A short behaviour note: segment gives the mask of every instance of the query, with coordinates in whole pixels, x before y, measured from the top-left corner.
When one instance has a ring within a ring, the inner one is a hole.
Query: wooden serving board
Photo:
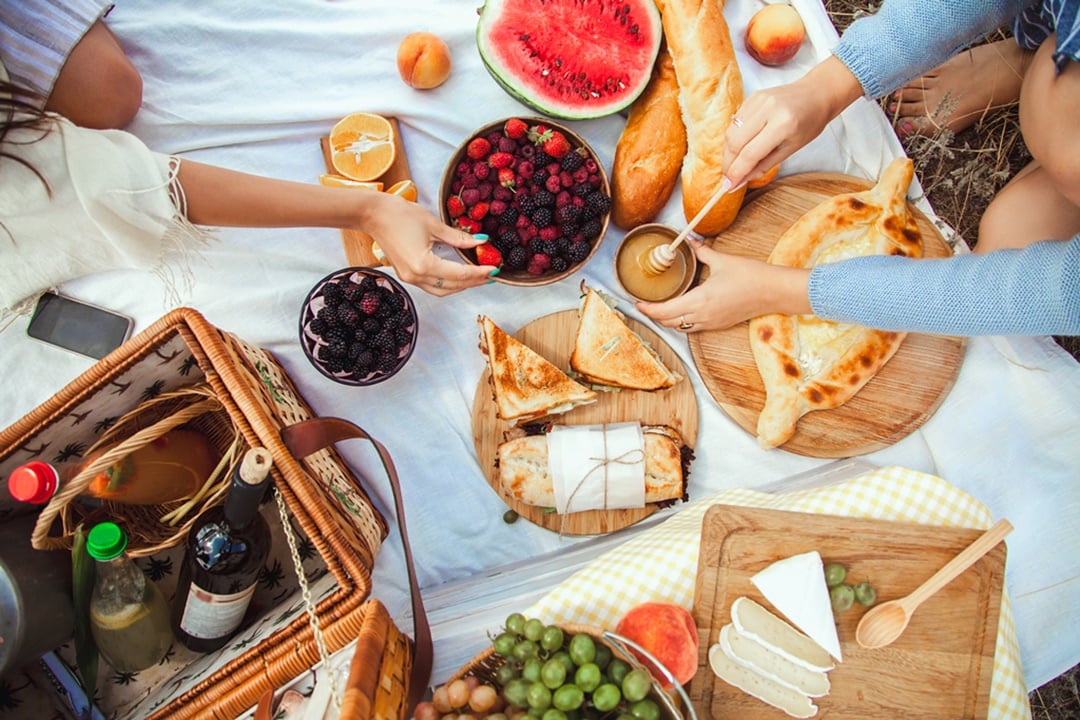
[[[910,333],[892,359],[848,403],[831,410],[813,411],[801,417],[794,435],[781,448],[805,456],[835,458],[864,454],[887,447],[917,429],[935,412],[955,382],[967,343],[964,338]],[[715,249],[735,255],[766,259],[780,237],[799,217],[831,196],[868,189],[873,183],[850,176],[825,173],[808,173],[777,180],[747,200],[731,227],[710,242]],[[707,388],[721,408],[741,427],[753,436],[766,394],[750,346],[747,321],[726,329],[688,334],[692,356]],[[922,234],[926,258],[952,256],[952,251],[936,227],[921,211],[911,206]],[[708,267],[702,268],[702,281],[708,277]]]
[[[749,578],[776,560],[817,549],[824,561],[845,564],[850,582],[870,581],[877,591],[879,603],[911,592],[980,535],[980,531],[721,505],[709,509],[704,519],[693,613],[699,629],[699,668],[690,685],[690,698],[700,717],[748,720],[779,720],[788,716],[719,679],[708,666],[708,649],[717,642],[721,627],[730,622],[730,607],[737,597],[747,595],[775,612]],[[867,609],[857,604],[836,616],[843,660],[829,674],[831,689],[827,696],[815,699],[819,716],[835,720],[896,720],[906,718],[924,720],[981,720],[987,717],[1006,554],[1005,543],[1001,544],[916,609],[905,632],[891,645],[870,651],[855,642],[855,627]]]
[[[576,408],[553,419],[559,424],[576,425],[610,423],[638,420],[644,425],[667,425],[677,430],[690,448],[695,447],[698,433],[698,411],[696,399],[685,365],[660,336],[644,324],[632,318],[626,318],[627,325],[655,349],[667,367],[682,375],[683,379],[670,388],[653,392],[622,390],[615,392],[598,392],[598,402]],[[489,483],[505,502],[521,516],[542,527],[569,535],[586,535],[607,533],[636,523],[656,511],[655,505],[629,509],[583,511],[562,515],[520,502],[504,492],[499,482],[495,463],[497,449],[513,426],[498,418],[490,384],[490,370],[485,369],[479,381],[473,402],[472,421],[475,446],[479,463]],[[571,309],[544,316],[526,325],[512,336],[517,339],[563,370],[568,369],[578,322],[578,310]]]
[[[342,229],[342,237],[348,267],[378,267],[382,264],[372,251],[373,236],[363,231],[352,229]],[[394,131],[395,159],[390,168],[376,180],[383,183],[384,189],[388,189],[397,182],[412,179],[398,121],[395,117],[386,117]],[[339,174],[333,165],[328,137],[322,137],[321,144],[325,165],[328,173]]]

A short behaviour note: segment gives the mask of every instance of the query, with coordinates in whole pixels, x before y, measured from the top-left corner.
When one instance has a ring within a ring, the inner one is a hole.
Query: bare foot
[[[939,67],[914,80],[897,92],[888,107],[893,118],[897,133],[902,138],[915,134],[932,135],[944,126],[955,133],[967,128],[995,109],[1007,106],[1017,101],[1024,73],[1032,53],[1019,47],[1013,39],[1007,38],[963,51]]]

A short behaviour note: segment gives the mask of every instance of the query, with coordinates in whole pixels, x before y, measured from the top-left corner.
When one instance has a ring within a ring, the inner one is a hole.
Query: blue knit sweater
[[[938,260],[912,260],[896,257],[866,257],[814,268],[810,275],[809,298],[814,312],[820,317],[878,328],[955,335],[1080,335],[1080,234],[1069,240],[1046,240],[1022,250],[1006,250],[984,255],[966,255]],[[1004,24],[1030,3],[1017,0],[885,0],[879,12],[852,23],[833,52],[854,74],[869,96],[881,97],[936,66],[980,36]]]

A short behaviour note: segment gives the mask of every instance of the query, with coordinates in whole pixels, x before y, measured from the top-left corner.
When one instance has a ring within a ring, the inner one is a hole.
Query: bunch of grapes
[[[507,618],[503,629],[492,641],[495,657],[500,661],[490,686],[474,678],[455,681],[436,690],[431,702],[416,711],[416,720],[464,720],[468,718],[486,718],[490,720],[515,720],[528,717],[544,720],[583,720],[605,718],[628,718],[632,720],[660,720],[661,706],[649,696],[653,686],[653,679],[647,671],[613,655],[609,647],[585,633],[567,633],[561,628],[515,612]],[[498,700],[489,699],[494,690],[499,690]]]

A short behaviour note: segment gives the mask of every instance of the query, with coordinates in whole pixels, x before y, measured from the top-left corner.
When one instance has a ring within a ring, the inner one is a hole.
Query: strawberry
[[[507,152],[496,152],[491,154],[488,159],[488,163],[491,168],[498,169],[506,168],[512,165],[514,161],[514,158],[512,154]]]
[[[458,228],[469,234],[475,234],[481,231],[481,224],[475,220],[468,217],[464,216],[457,218],[455,222]]]
[[[571,147],[568,141],[564,135],[557,131],[552,131],[551,137],[544,142],[542,148],[544,152],[556,159],[560,159],[570,152]]]
[[[491,149],[491,145],[486,138],[475,138],[467,144],[466,152],[467,156],[474,160],[481,160],[487,156]]]
[[[475,247],[478,265],[501,267],[503,261],[502,256],[499,250],[489,243],[484,243]]]
[[[536,145],[541,145],[552,136],[553,131],[545,125],[541,124],[538,124],[529,129],[528,134],[528,138]]]
[[[498,181],[501,187],[510,188],[515,185],[515,174],[513,170],[507,167],[499,169],[498,174]]]
[[[489,204],[485,202],[479,202],[469,209],[469,217],[474,220],[479,221],[485,217],[489,209]]]
[[[451,218],[456,218],[462,216],[465,212],[466,208],[461,198],[455,195],[448,198],[447,201],[447,210]]]
[[[522,120],[518,118],[509,118],[504,125],[504,132],[509,138],[516,139],[520,139],[526,135],[528,128],[527,124]]]

